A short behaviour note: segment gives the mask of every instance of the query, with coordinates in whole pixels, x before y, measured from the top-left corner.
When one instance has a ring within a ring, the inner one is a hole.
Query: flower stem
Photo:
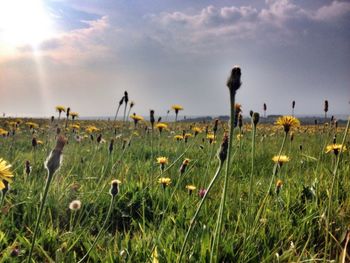
[[[113,205],[115,198],[115,197],[113,194],[111,197],[110,205],[104,222],[101,228],[92,245],[85,255],[84,255],[82,259],[77,262],[80,263],[84,261],[88,256],[89,254],[95,246],[106,225],[111,213]]]
[[[329,195],[328,206],[326,220],[325,219],[326,227],[325,247],[325,251],[324,260],[326,260],[328,251],[327,252],[328,249],[327,248],[329,240],[328,238],[329,234],[329,222],[332,205],[332,200],[334,187],[337,175],[338,168],[340,160],[340,155],[342,154],[343,150],[342,148],[341,149],[338,154],[337,157],[335,164],[334,170],[333,171],[333,175],[332,182]],[[342,147],[343,147],[346,147],[344,146],[349,129],[350,122],[350,118],[349,116],[346,128],[344,132],[343,138],[342,141]]]
[[[186,234],[184,241],[182,245],[181,251],[177,261],[178,263],[181,262],[182,257],[188,240],[189,235],[193,227],[194,223],[197,218],[200,211],[206,199],[208,194],[213,186],[218,177],[223,166],[223,162],[220,162],[219,167],[218,167],[216,172],[209,185],[205,194],[200,202],[196,211],[193,217],[190,222],[190,225]]]
[[[51,182],[53,178],[53,173],[52,175],[49,171],[45,187],[44,192],[41,203],[39,212],[36,223],[33,237],[30,250],[29,255],[27,259],[27,263],[30,263],[31,261],[33,251],[35,244],[36,238],[38,233],[39,227],[40,222],[44,207],[47,197],[48,192]]]
[[[221,237],[220,232],[221,234],[222,226],[223,214],[224,214],[226,198],[227,194],[227,189],[228,177],[230,170],[232,147],[233,135],[234,128],[235,106],[234,108],[235,102],[235,91],[231,91],[230,94],[230,129],[228,141],[228,151],[227,158],[225,175],[224,179],[224,183],[221,200],[218,216],[217,223],[214,235],[214,238],[212,246],[210,258],[210,262],[213,262],[213,258],[215,252],[216,254],[216,259],[217,257],[218,251],[218,247],[220,243]]]

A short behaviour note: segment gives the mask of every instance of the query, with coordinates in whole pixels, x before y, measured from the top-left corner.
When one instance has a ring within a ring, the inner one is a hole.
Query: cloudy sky
[[[211,115],[228,114],[229,100],[225,83],[232,66],[238,64],[242,69],[242,86],[237,95],[245,114],[252,110],[261,112],[263,103],[267,103],[269,114],[287,114],[291,112],[291,102],[296,100],[296,114],[320,114],[323,110],[323,101],[328,98],[330,106],[330,114],[349,114],[350,107],[350,1],[303,0],[211,0],[98,0],[0,0],[0,111],[11,115],[52,116],[56,105],[67,105],[84,116],[112,116],[124,90],[128,91],[131,100],[135,102],[135,113],[148,116],[149,109],[155,109],[157,114],[164,115],[172,104],[181,104],[185,108],[184,115]]]

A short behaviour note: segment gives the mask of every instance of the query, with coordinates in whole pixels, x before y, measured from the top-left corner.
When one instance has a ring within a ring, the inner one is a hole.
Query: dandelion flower
[[[345,152],[347,149],[345,145],[341,144],[331,144],[326,147],[326,151],[325,152],[327,153],[332,152],[336,155],[338,155],[339,152]]]
[[[56,111],[60,113],[63,112],[67,111],[66,110],[66,108],[64,106],[60,105],[59,105],[55,107]]]
[[[159,131],[160,133],[164,130],[162,129],[167,129],[168,127],[168,125],[164,123],[158,123],[157,122],[156,127]]]
[[[183,140],[184,139],[182,135],[175,135],[174,138],[175,139],[178,141]]]
[[[162,177],[158,179],[158,183],[162,184],[164,188],[167,186],[169,186],[171,183],[171,179],[167,177]]]
[[[178,105],[173,105],[172,108],[175,112],[176,117],[175,118],[176,123],[177,121],[178,114],[180,110],[184,110],[184,108],[182,106]]]
[[[12,179],[14,176],[10,169],[11,167],[11,165],[6,162],[8,161],[6,161],[1,158],[0,159],[0,190],[2,190],[6,187],[4,183],[5,180],[8,183],[12,183]]]
[[[168,164],[168,158],[166,157],[158,157],[157,159],[157,163],[160,164]]]
[[[279,155],[275,156],[272,158],[273,162],[277,163],[281,166],[285,163],[289,162],[290,160],[290,158],[285,155],[280,155],[278,156]]]
[[[281,180],[277,180],[276,185],[276,191],[275,189],[277,196],[279,194],[281,189],[283,185],[283,181]]]
[[[300,121],[296,118],[292,116],[283,116],[278,118],[275,124],[283,127],[285,132],[288,133],[289,131],[292,127],[296,127],[300,126]]]
[[[0,129],[0,136],[6,136],[8,133],[9,132],[1,128]]]
[[[193,185],[186,185],[186,189],[188,190],[190,196],[192,193],[192,192],[197,188]]]

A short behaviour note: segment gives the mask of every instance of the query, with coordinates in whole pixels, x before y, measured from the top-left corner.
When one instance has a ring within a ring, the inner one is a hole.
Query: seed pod
[[[231,74],[227,81],[227,86],[230,90],[230,92],[234,93],[240,88],[241,84],[241,71],[240,67],[236,66],[234,66],[231,71]]]
[[[127,104],[129,100],[128,96],[128,92],[126,90],[124,93],[124,100],[126,104]]]

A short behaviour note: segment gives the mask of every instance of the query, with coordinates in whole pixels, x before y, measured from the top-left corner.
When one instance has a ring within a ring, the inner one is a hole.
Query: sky
[[[329,100],[329,114],[350,114],[350,1],[322,0],[230,0],[152,0],[0,0],[0,111],[12,116],[55,116],[55,105],[68,106],[82,116],[112,116],[125,90],[135,105],[132,111],[147,117],[150,109],[154,109],[157,115],[165,115],[172,104],[181,104],[184,108],[183,115],[228,115],[230,106],[226,81],[232,67],[239,64],[242,71],[242,87],[238,90],[236,100],[243,106],[243,114],[247,115],[250,110],[262,112],[263,102],[267,104],[267,114],[291,114],[292,100],[296,102],[295,113],[309,115],[322,114],[324,99]]]

